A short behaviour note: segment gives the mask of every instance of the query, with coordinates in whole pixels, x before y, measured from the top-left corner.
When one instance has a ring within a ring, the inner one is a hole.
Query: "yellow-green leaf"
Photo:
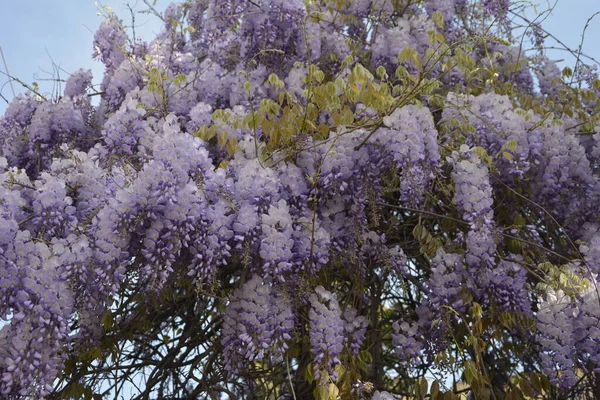
[[[314,389],[313,394],[314,398],[317,400],[329,400],[329,392],[328,387],[321,385],[319,385]]]
[[[329,384],[328,393],[328,400],[336,400],[339,394],[339,390],[337,386],[333,383],[331,383]]]
[[[438,10],[436,10],[432,15],[431,17],[432,21],[438,25],[438,27],[442,28],[443,30],[444,22],[443,14]]]
[[[430,394],[431,400],[436,400],[439,393],[439,382],[436,380],[435,379],[432,383],[430,391]]]
[[[111,329],[113,325],[113,319],[112,312],[109,310],[110,311],[106,311],[103,316],[101,322],[102,327],[107,331]]]
[[[304,378],[308,383],[312,383],[313,382],[315,377],[313,363],[310,363],[306,368],[304,372]]]

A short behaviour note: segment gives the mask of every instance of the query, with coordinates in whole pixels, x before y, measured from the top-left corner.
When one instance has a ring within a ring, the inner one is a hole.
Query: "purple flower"
[[[345,325],[343,320],[341,311],[335,295],[326,290],[322,286],[318,286],[309,299],[311,306],[309,313],[310,329],[309,333],[310,337],[311,350],[313,357],[316,381],[320,381],[321,377],[321,370],[327,371],[332,378],[337,379],[333,367],[341,362],[338,358],[343,349],[345,339],[344,336],[344,329]]]
[[[231,373],[241,372],[250,362],[267,358],[275,359],[280,358],[288,348],[287,342],[291,339],[294,322],[292,310],[285,297],[278,293],[269,282],[265,282],[259,276],[255,276],[235,291],[224,313],[223,332],[222,345],[223,343],[227,371]]]

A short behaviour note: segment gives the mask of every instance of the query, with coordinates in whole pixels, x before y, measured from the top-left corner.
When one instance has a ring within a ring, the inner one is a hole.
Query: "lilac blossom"
[[[509,349],[510,363],[534,363],[560,387],[569,388],[577,381],[577,370],[600,372],[600,315],[596,287],[600,270],[600,237],[597,216],[600,194],[598,171],[600,133],[583,140],[571,128],[586,125],[584,115],[560,116],[548,99],[561,94],[560,71],[547,59],[527,59],[520,48],[496,42],[466,50],[478,67],[497,69],[503,96],[486,86],[469,87],[465,71],[445,71],[436,64],[427,74],[406,63],[407,70],[432,84],[444,81],[435,90],[445,100],[438,106],[429,92],[399,98],[406,85],[373,78],[387,102],[357,103],[337,83],[330,94],[340,99],[353,120],[339,125],[334,105],[320,106],[311,122],[326,128],[318,133],[299,119],[288,145],[278,145],[267,123],[248,129],[263,99],[278,101],[283,115],[298,106],[309,115],[320,99],[305,78],[312,62],[323,71],[324,83],[345,82],[357,61],[372,70],[382,65],[391,77],[399,65],[398,54],[410,46],[423,57],[431,47],[429,32],[438,30],[430,16],[438,10],[444,17],[448,58],[463,50],[461,19],[468,18],[466,0],[410,2],[374,1],[333,2],[212,0],[170,4],[164,14],[164,27],[153,42],[128,41],[123,25],[112,13],[94,35],[94,54],[105,66],[99,106],[90,101],[91,71],[77,70],[68,78],[62,98],[50,99],[31,93],[14,97],[0,123],[0,398],[46,398],[69,359],[77,360],[91,349],[102,348],[135,314],[131,310],[118,317],[113,330],[100,322],[115,300],[130,300],[151,313],[162,306],[153,301],[171,292],[188,296],[182,300],[220,307],[206,314],[224,350],[215,357],[233,381],[246,389],[257,366],[278,369],[285,358],[290,377],[311,361],[318,386],[336,381],[340,363],[354,380],[363,351],[384,342],[390,361],[413,373],[417,362],[430,365],[439,352],[458,347],[448,330],[464,323],[476,301],[493,320],[499,312],[535,321],[529,340],[541,351],[530,359]],[[537,260],[567,260],[568,273],[587,278],[579,291],[540,289]],[[501,35],[512,3],[506,0],[477,2],[474,13],[485,21],[499,20]],[[434,255],[412,233],[417,224],[427,228],[438,247]],[[290,93],[280,97],[267,79],[274,72]],[[578,66],[577,75],[593,87],[595,70]],[[511,235],[527,250],[520,252],[505,244]],[[469,90],[471,94],[449,93],[446,84]],[[371,398],[394,398],[390,393],[378,390]],[[593,101],[586,101],[579,113],[590,113]],[[511,330],[511,346],[524,338]],[[145,340],[145,332],[134,331],[134,340]],[[214,138],[201,135],[208,127],[215,130]],[[516,93],[533,97],[535,108]],[[537,72],[539,91],[533,85],[532,70]],[[309,357],[291,352],[306,347]],[[159,71],[159,82],[148,80]]]
[[[418,325],[404,321],[400,323],[396,322],[393,325],[392,341],[396,353],[402,363],[408,363],[415,362],[420,355],[423,348],[422,339],[419,332]]]
[[[552,96],[556,95],[560,89],[560,85],[562,82],[562,75],[560,70],[554,61],[544,58],[543,62],[540,65],[540,70],[536,71],[536,75],[541,93],[545,95]]]
[[[126,35],[119,20],[117,20],[115,16],[111,16],[102,22],[94,37],[94,57],[98,58],[103,62],[106,67],[107,71],[112,72],[125,60],[125,55],[123,50],[126,40]]]
[[[311,308],[309,312],[311,353],[313,353],[313,360],[315,367],[315,379],[321,383],[321,368],[328,373],[335,380],[336,375],[333,369],[334,366],[340,363],[339,356],[343,349],[344,341],[344,324],[341,311],[335,295],[325,289],[321,286],[317,286],[314,293],[309,298]]]
[[[466,256],[466,261],[469,266],[477,270],[478,280],[485,280],[485,270],[495,264],[495,259],[496,244],[494,240],[493,206],[492,188],[489,181],[489,171],[480,158],[466,146],[462,146],[460,150],[464,158],[455,162],[452,176],[455,187],[455,195],[454,200],[457,206],[462,213],[462,218],[469,223],[470,227],[466,240],[467,251]]]
[[[365,339],[366,329],[369,323],[366,317],[358,315],[358,313],[356,309],[347,306],[343,313],[343,317],[345,322],[345,328],[346,344],[351,355],[356,357]]]
[[[287,343],[291,338],[294,321],[291,307],[286,301],[285,297],[278,293],[269,283],[264,281],[259,276],[255,276],[234,292],[224,315],[223,338],[222,343],[225,349],[227,363],[226,368],[229,372],[234,373],[247,366],[250,361],[268,359],[277,360],[288,348]]]
[[[79,69],[69,77],[66,83],[64,92],[65,96],[76,97],[85,95],[88,88],[91,87],[92,79],[92,74],[90,70]]]

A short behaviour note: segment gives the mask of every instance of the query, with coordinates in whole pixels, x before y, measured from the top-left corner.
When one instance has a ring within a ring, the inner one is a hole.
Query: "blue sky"
[[[583,31],[588,19],[595,13],[600,11],[600,0],[546,0],[541,2],[537,9],[540,12],[547,10],[554,6],[552,13],[543,20],[542,26],[550,33],[560,40],[567,46],[573,49],[577,49],[581,42]],[[600,62],[600,15],[596,15],[590,22],[585,34],[583,46],[583,52],[589,55]],[[549,57],[554,60],[565,59],[565,64],[572,65],[575,61],[571,55],[563,50],[555,50],[549,49],[548,52]],[[548,45],[554,45],[562,47],[551,38],[548,38]]]
[[[92,69],[95,83],[102,81],[103,65],[91,57],[93,50],[93,34],[103,19],[98,13],[94,0],[0,0],[2,11],[0,15],[0,41],[7,63],[10,74],[17,77],[27,83],[38,82],[42,92],[51,93],[53,89],[52,82],[42,80],[52,78],[53,62],[63,69],[60,73],[60,78],[67,78],[67,74],[81,68]],[[143,14],[136,14],[136,35],[150,41],[160,29],[161,23],[155,16]],[[142,0],[102,0],[98,3],[111,7],[127,24],[131,25],[130,12],[125,5],[129,3],[134,9],[143,10],[147,8]],[[0,94],[12,100],[12,91],[5,76],[0,73]],[[169,3],[169,0],[158,0],[156,7],[161,13]],[[16,93],[25,91],[18,83],[12,83]],[[0,115],[5,110],[6,104],[0,98]],[[4,71],[4,66],[0,61],[0,71]]]
[[[2,13],[0,17],[0,44],[4,52],[10,73],[29,84],[35,81],[39,83],[42,92],[49,93],[53,90],[52,82],[42,80],[52,77],[53,61],[63,69],[60,74],[61,78],[79,68],[91,68],[97,84],[101,79],[103,66],[91,58],[93,33],[101,22],[94,0],[0,0],[2,4]],[[553,14],[545,20],[544,25],[548,31],[562,40],[568,47],[577,48],[585,22],[595,12],[600,11],[600,0],[558,0]],[[600,14],[592,22],[587,32],[583,50],[600,61]],[[161,26],[158,19],[150,15],[136,14],[136,35],[148,40],[152,39]],[[132,21],[126,3],[138,10],[146,8],[142,0],[102,0],[101,4],[109,6],[130,26]],[[0,75],[0,94],[11,100],[12,92],[5,76]],[[567,63],[572,65],[574,61],[565,51],[549,51],[550,57],[554,59],[565,58]],[[161,11],[169,4],[169,0],[158,0],[156,8]],[[538,10],[548,9],[548,0],[542,0]],[[19,84],[13,83],[14,88],[17,93],[25,91]],[[0,99],[0,115],[7,105]],[[0,63],[0,71],[4,71],[4,66]],[[557,0],[550,0],[552,5]]]

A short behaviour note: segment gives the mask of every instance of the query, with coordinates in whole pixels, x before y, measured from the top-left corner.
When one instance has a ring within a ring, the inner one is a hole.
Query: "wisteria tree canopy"
[[[130,36],[126,21],[109,11],[89,47],[106,68],[101,87],[93,86],[91,71],[74,71],[59,98],[29,90],[11,101],[0,124],[0,399],[403,399],[462,399],[568,399],[600,398],[600,180],[600,82],[595,64],[580,54],[575,68],[562,70],[544,54],[545,29],[526,18],[523,3],[504,0],[189,0],[171,4],[162,15],[163,30],[149,43]]]

